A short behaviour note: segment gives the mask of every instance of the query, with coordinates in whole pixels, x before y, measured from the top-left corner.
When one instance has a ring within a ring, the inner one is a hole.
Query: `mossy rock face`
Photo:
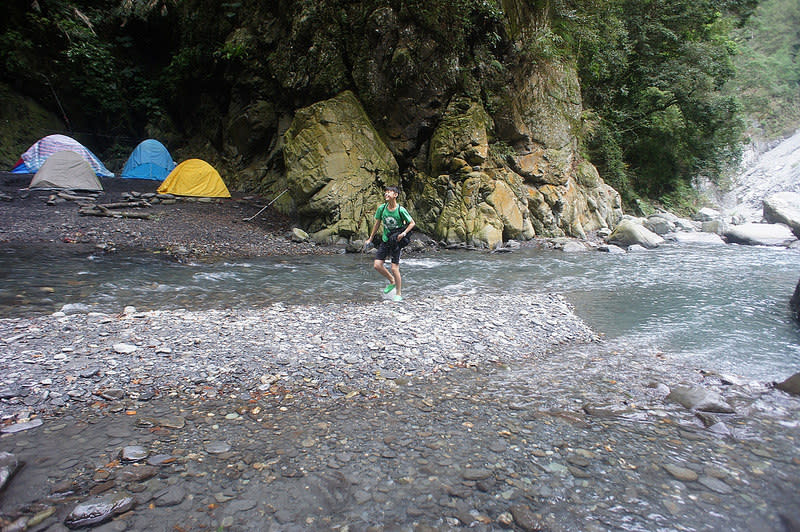
[[[320,233],[315,238],[329,241],[337,236],[348,238],[368,233],[375,207],[381,202],[381,189],[386,185],[399,183],[399,170],[394,157],[380,138],[354,94],[347,91],[335,97],[298,110],[291,126],[284,135],[285,143],[283,151],[286,170],[286,181],[301,221],[309,233]]]
[[[573,126],[579,122],[581,113],[580,90],[575,69],[559,63],[544,63],[539,65],[520,68],[511,75],[508,97],[498,101],[499,108],[494,114],[496,135],[510,144],[516,152],[512,158],[511,165],[515,172],[524,177],[529,184],[548,184],[565,185],[572,174],[572,167],[577,151],[577,141]]]
[[[475,166],[482,166],[488,156],[488,148],[489,132],[491,128],[491,118],[480,103],[464,97],[457,97],[452,100],[432,137],[429,150],[431,172],[435,175],[442,173],[458,172],[464,169],[470,170]]]

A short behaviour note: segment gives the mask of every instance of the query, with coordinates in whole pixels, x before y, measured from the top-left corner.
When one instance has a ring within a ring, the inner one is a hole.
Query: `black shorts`
[[[378,248],[376,256],[376,260],[385,261],[388,256],[391,256],[391,263],[395,264],[399,264],[402,250],[400,247],[396,246],[390,247],[390,243],[382,241]]]

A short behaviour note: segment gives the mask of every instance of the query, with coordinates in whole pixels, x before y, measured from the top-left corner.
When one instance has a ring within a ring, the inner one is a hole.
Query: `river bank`
[[[0,522],[9,530],[61,530],[101,525],[99,530],[474,530],[622,530],[660,529],[795,530],[800,513],[795,494],[800,467],[796,443],[800,428],[800,403],[767,385],[694,370],[659,353],[603,340],[582,323],[561,296],[550,294],[488,294],[480,298],[462,296],[419,298],[402,304],[274,305],[254,310],[165,311],[75,314],[0,320],[6,374],[2,377],[0,468],[13,475],[0,497]],[[733,411],[726,414],[687,408],[667,396],[683,387],[706,390]]]
[[[178,198],[174,204],[156,203],[145,209],[126,209],[149,215],[149,219],[99,217],[79,215],[79,202],[58,199],[54,205],[48,205],[48,199],[54,195],[53,191],[25,191],[31,176],[2,172],[0,178],[0,234],[0,244],[35,246],[42,249],[55,248],[77,253],[104,252],[131,252],[160,253],[179,260],[194,260],[209,257],[238,257],[280,255],[324,254],[337,253],[338,249],[314,244],[292,242],[289,237],[293,225],[291,219],[269,208],[251,221],[243,221],[258,213],[272,198],[236,195],[233,199],[197,201]],[[99,203],[113,203],[123,201],[129,196],[155,192],[158,182],[149,180],[102,178],[104,190],[98,199]]]

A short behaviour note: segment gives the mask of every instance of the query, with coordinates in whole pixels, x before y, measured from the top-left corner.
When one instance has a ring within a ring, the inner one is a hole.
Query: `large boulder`
[[[769,196],[763,200],[763,211],[764,219],[768,222],[785,224],[790,227],[795,236],[800,237],[800,193],[792,192],[781,192]]]
[[[787,246],[797,239],[789,227],[783,224],[746,223],[741,225],[732,226],[727,229],[723,235],[729,243],[735,243],[747,245],[780,246]]]
[[[776,383],[775,387],[787,393],[795,395],[800,395],[800,373],[796,373],[780,383]]]
[[[623,247],[627,247],[638,244],[645,248],[650,249],[655,248],[664,242],[663,238],[649,230],[641,224],[631,219],[626,219],[620,222],[608,238],[608,242]]]
[[[399,168],[392,154],[383,142],[353,93],[346,91],[333,98],[299,110],[285,136],[284,154],[287,184],[297,208],[299,218],[313,238],[318,241],[331,241],[338,237],[349,238],[367,234],[371,227],[374,210],[382,200],[381,189],[387,185],[399,183]]]
[[[800,321],[800,282],[799,280],[793,295],[790,300],[790,306],[793,316],[795,320]]]

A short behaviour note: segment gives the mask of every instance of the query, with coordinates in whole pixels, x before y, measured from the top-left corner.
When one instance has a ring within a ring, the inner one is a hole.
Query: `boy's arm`
[[[410,219],[410,220],[406,228],[402,234],[401,232],[401,238],[407,236],[408,233],[415,227],[415,223],[413,219]]]

